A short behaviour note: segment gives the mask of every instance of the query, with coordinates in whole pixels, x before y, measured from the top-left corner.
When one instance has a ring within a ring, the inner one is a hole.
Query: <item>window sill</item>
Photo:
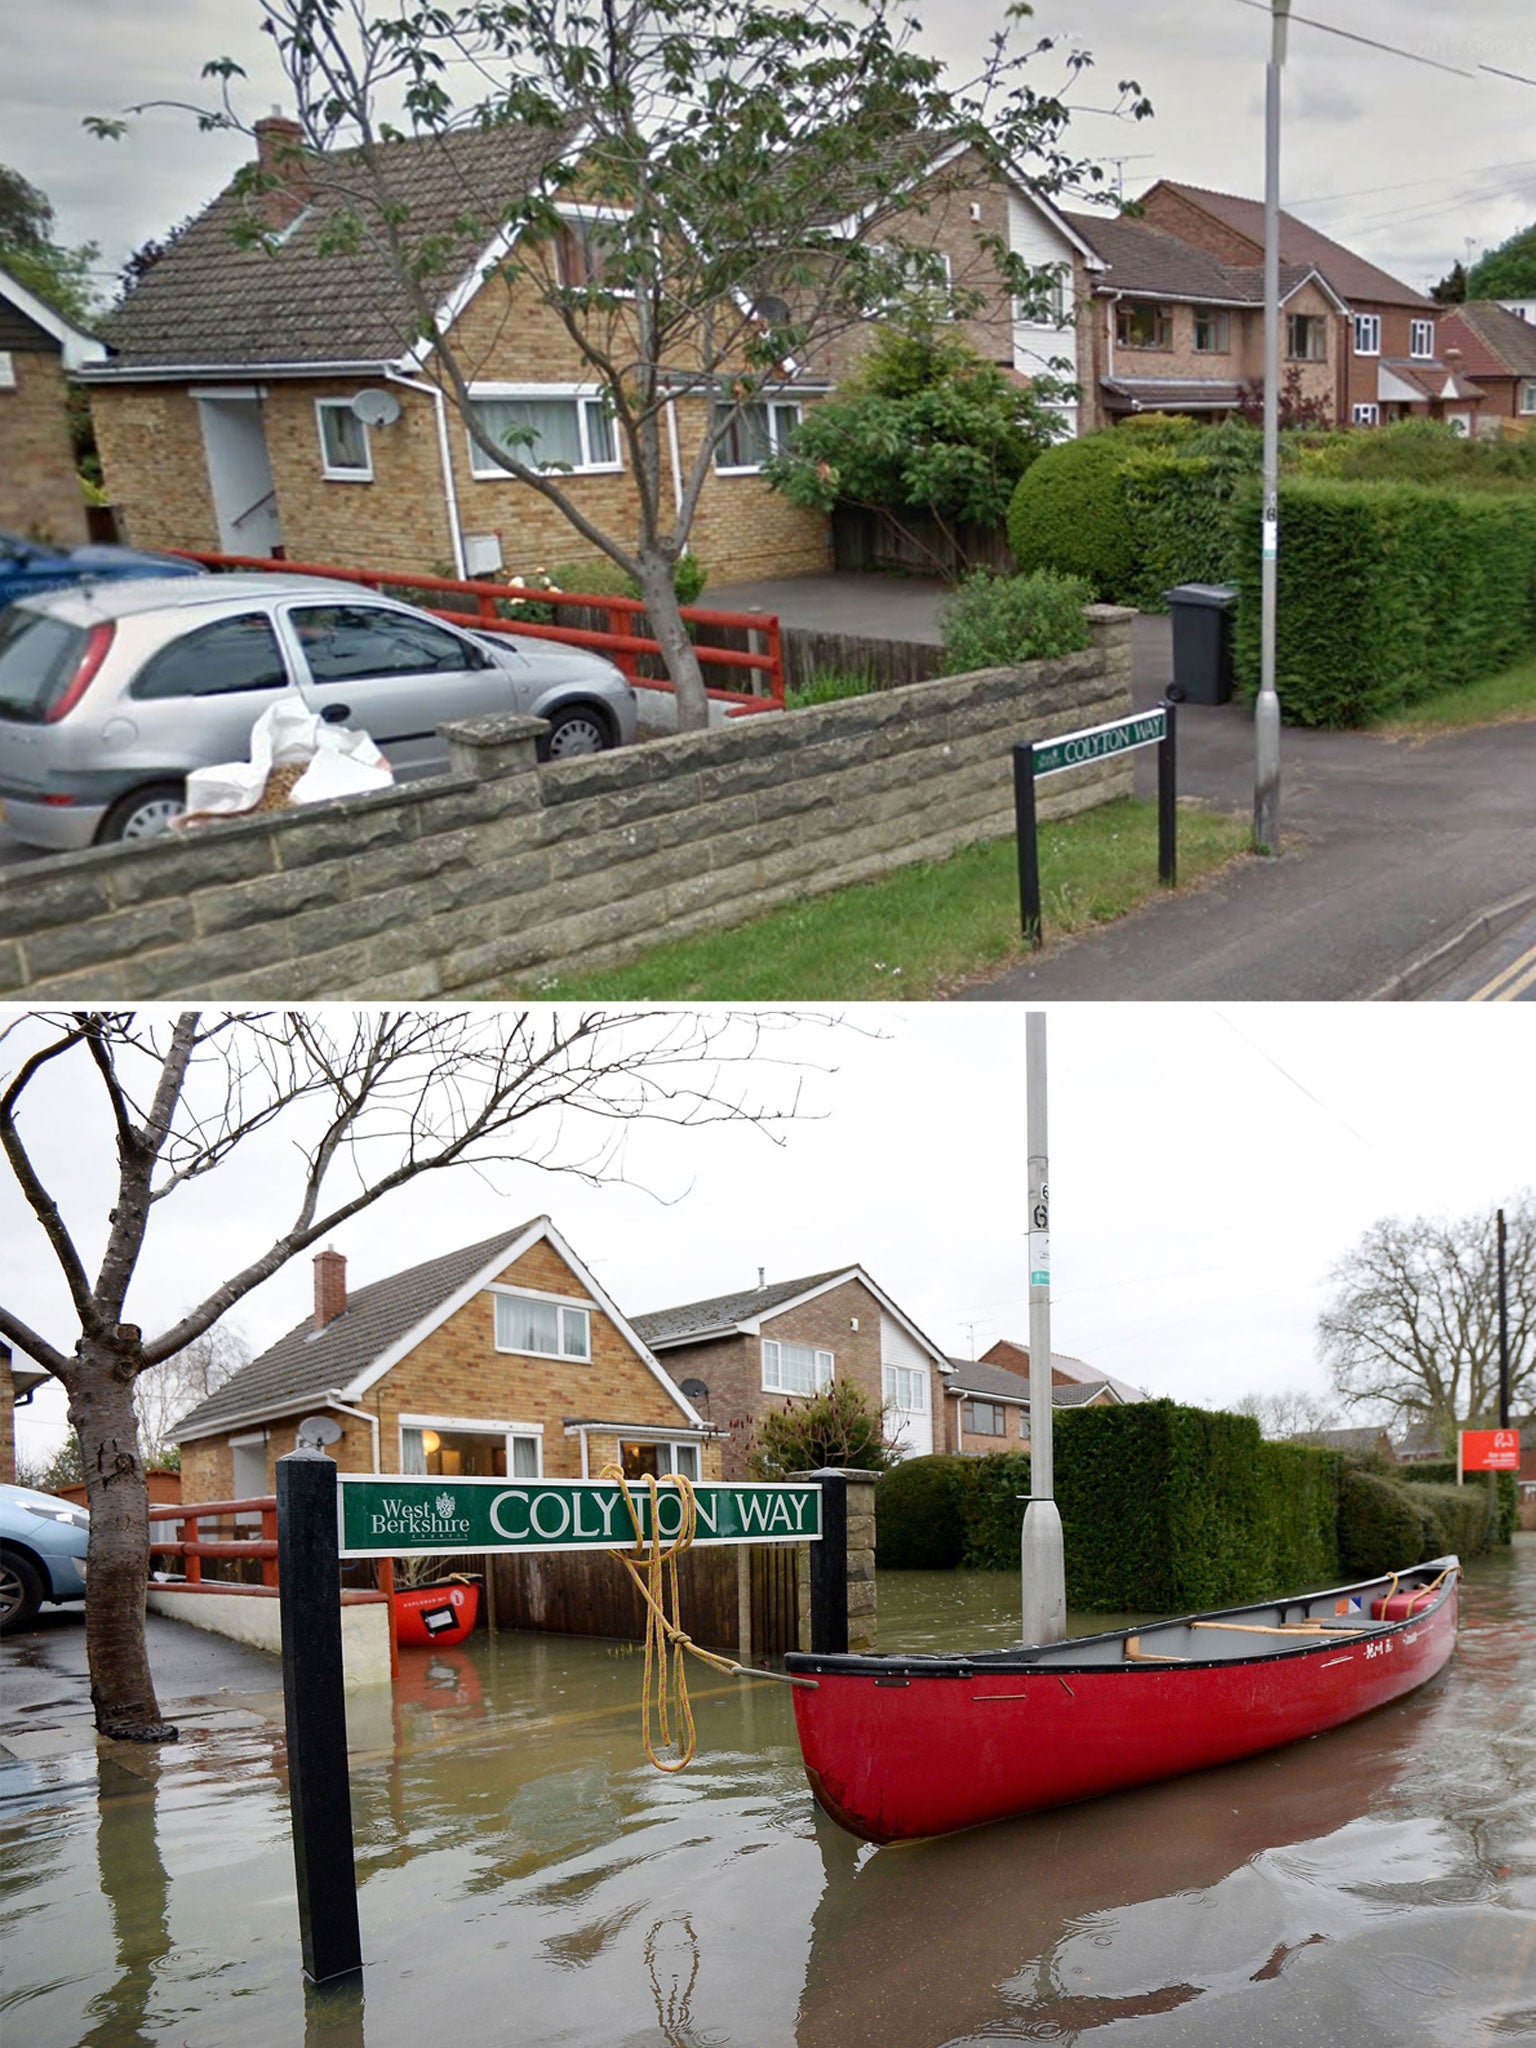
[[[514,1347],[503,1347],[498,1344],[493,1347],[497,1355],[525,1357],[548,1363],[570,1363],[590,1368],[592,1362],[590,1356],[574,1354],[554,1353],[521,1349]]]
[[[725,466],[715,465],[714,475],[721,477],[739,477],[760,476],[762,472],[762,465],[739,465]]]
[[[329,482],[364,484],[370,484],[375,480],[372,471],[346,471],[322,469],[322,480]]]
[[[559,480],[598,475],[624,475],[624,464],[616,462],[609,464],[540,470],[538,474]],[[474,481],[520,484],[522,480],[509,471],[498,468],[494,470],[472,469],[471,476]]]

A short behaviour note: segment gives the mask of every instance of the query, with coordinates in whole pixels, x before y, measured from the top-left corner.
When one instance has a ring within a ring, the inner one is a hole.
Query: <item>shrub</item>
[[[1424,1514],[1430,1547],[1425,1556],[1455,1554],[1464,1560],[1491,1548],[1496,1538],[1498,1516],[1495,1496],[1483,1485],[1457,1487],[1409,1481],[1398,1483]]]
[[[965,579],[943,609],[941,624],[945,650],[942,672],[949,675],[1059,656],[1088,647],[1091,635],[1084,609],[1093,596],[1088,584],[1079,577],[1044,570],[1005,578],[982,568]]]
[[[1177,446],[1197,431],[1195,423],[1148,416],[1119,428],[1101,430],[1047,449],[1031,464],[1014,491],[1007,522],[1009,544],[1021,571],[1048,569],[1085,578],[1100,601],[1134,602],[1138,578],[1138,553],[1135,527],[1121,486],[1125,467],[1152,452]]]
[[[886,1474],[876,1489],[877,1559],[881,1567],[893,1569],[949,1569],[960,1565],[965,1544],[961,1505],[965,1466],[970,1462],[957,1456],[937,1455],[906,1459]]]
[[[1137,452],[1122,470],[1122,497],[1136,540],[1135,574],[1124,599],[1150,612],[1167,610],[1165,591],[1184,582],[1225,583],[1232,581],[1238,536],[1229,510],[1235,491],[1262,470],[1262,435],[1236,419],[1194,433],[1174,448],[1157,447]]]
[[[838,1380],[809,1400],[759,1418],[747,1457],[752,1472],[760,1478],[777,1478],[788,1472],[835,1466],[884,1471],[894,1463],[893,1453],[883,1438],[881,1413],[852,1381]]]
[[[1469,682],[1512,665],[1536,636],[1536,493],[1432,490],[1415,484],[1295,480],[1281,486],[1276,674],[1282,712],[1292,723],[1350,727],[1384,715],[1441,687]],[[1236,580],[1241,592],[1233,644],[1238,681],[1251,692],[1258,683],[1261,567],[1257,546],[1257,491],[1241,488],[1233,499]]]
[[[970,1568],[1019,1571],[1021,1560],[1021,1530],[1031,1485],[1029,1455],[1015,1452],[984,1455],[963,1460],[966,1483],[962,1492],[963,1564]]]
[[[641,596],[639,583],[610,559],[601,557],[594,560],[558,564],[549,573],[549,581],[554,589],[582,594],[622,596],[637,599]],[[709,572],[690,549],[680,556],[674,568],[674,588],[680,604],[695,604],[709,581]]]
[[[1496,1482],[1497,1524],[1494,1540],[1500,1544],[1508,1544],[1518,1523],[1519,1493],[1517,1475],[1511,1472],[1502,1472],[1492,1475]],[[1454,1459],[1415,1461],[1411,1466],[1399,1468],[1401,1478],[1408,1483],[1427,1483],[1454,1487],[1457,1482],[1457,1465]],[[1485,1490],[1487,1474],[1467,1475],[1465,1482],[1467,1486]]]
[[[1518,490],[1536,485],[1536,442],[1528,438],[1488,441],[1458,434],[1446,422],[1427,419],[1407,419],[1367,433],[1343,432],[1333,434],[1310,451],[1304,464],[1310,474],[1353,480],[1401,481],[1466,489]]]
[[[1339,1553],[1341,1570],[1347,1579],[1365,1578],[1420,1563],[1436,1553],[1429,1517],[1406,1487],[1390,1479],[1350,1468],[1342,1478],[1339,1515]]]
[[[785,689],[785,703],[787,709],[799,709],[874,692],[880,687],[877,678],[871,673],[826,671],[817,673],[808,685],[800,689]]]

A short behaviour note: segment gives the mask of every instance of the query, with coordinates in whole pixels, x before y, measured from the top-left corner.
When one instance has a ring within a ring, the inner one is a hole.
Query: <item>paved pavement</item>
[[[1462,938],[1496,945],[1502,935],[1480,928],[1488,913],[1536,885],[1536,720],[1415,742],[1286,728],[1282,734],[1281,853],[1275,860],[1247,861],[1195,893],[1165,899],[1097,934],[1048,948],[1037,961],[963,993],[967,999],[1355,999],[1383,995],[1467,998],[1521,951],[1446,953]],[[786,623],[888,637],[936,638],[941,585],[900,577],[832,575],[769,580],[710,589],[711,603],[777,610]],[[1252,811],[1253,739],[1251,709],[1237,704],[1179,707],[1179,792],[1246,819]],[[1158,701],[1172,677],[1170,620],[1145,614],[1136,621],[1134,687],[1138,706]],[[1138,787],[1153,794],[1156,757],[1147,749],[1137,759]],[[1471,987],[1450,976],[1464,964],[1486,962],[1488,971]],[[1443,971],[1426,975],[1421,963],[1438,953]]]
[[[86,1662],[84,1613],[82,1606],[43,1606],[31,1628],[4,1637],[0,1653],[0,1761],[35,1762],[96,1747]],[[151,1614],[146,1619],[151,1668],[161,1709],[188,1740],[267,1724],[281,1731],[283,1716],[280,1660],[186,1623]],[[107,1746],[116,1754],[134,1746],[113,1743]]]

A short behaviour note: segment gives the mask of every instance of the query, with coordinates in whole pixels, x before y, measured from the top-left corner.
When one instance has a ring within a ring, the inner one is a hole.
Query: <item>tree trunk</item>
[[[708,698],[698,657],[681,616],[674,583],[674,564],[657,550],[642,546],[638,551],[642,593],[649,615],[653,634],[660,645],[667,673],[675,689],[679,731],[704,730],[708,723]]]
[[[147,1484],[139,1451],[130,1380],[122,1375],[122,1361],[110,1344],[86,1339],[79,1346],[79,1367],[70,1390],[69,1415],[81,1442],[90,1521],[86,1613],[86,1647],[97,1730],[108,1737],[145,1742],[176,1740],[177,1730],[161,1719],[150,1670],[145,1637],[146,1596],[150,1558]]]

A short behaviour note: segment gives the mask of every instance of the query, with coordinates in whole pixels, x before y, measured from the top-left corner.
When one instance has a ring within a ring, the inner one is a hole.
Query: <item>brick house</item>
[[[315,1312],[234,1376],[186,1417],[178,1429],[184,1497],[187,1501],[247,1498],[273,1492],[275,1459],[294,1448],[296,1425],[306,1414],[328,1413],[343,1429],[332,1451],[343,1471],[560,1478],[596,1477],[612,1461],[632,1475],[678,1471],[692,1477],[719,1477],[719,1440],[549,1221],[543,1216],[480,1242],[349,1291],[345,1258],[331,1250],[315,1256]]]
[[[1471,301],[1441,309],[1439,324],[1441,348],[1448,361],[1459,351],[1459,367],[1484,393],[1477,424],[1480,432],[1493,435],[1503,431],[1503,421],[1521,422],[1527,429],[1536,424],[1536,325],[1496,301]]]
[[[938,148],[914,181],[911,208],[893,218],[883,231],[914,250],[935,250],[952,289],[978,294],[984,302],[974,316],[948,324],[984,358],[1027,384],[1044,375],[1083,383],[1086,364],[1080,350],[1077,279],[1093,279],[1103,262],[1075,216],[1068,216],[1019,177],[1000,178],[967,146]],[[806,365],[812,374],[834,387],[854,369],[880,332],[880,322],[871,320],[846,330]],[[997,241],[1036,270],[1054,270],[1058,283],[1039,302],[1024,306],[1007,293],[990,245]],[[1051,404],[1065,436],[1079,432],[1078,403],[1070,398]],[[859,221],[846,223],[850,239],[860,232]]]
[[[998,1340],[980,1361],[950,1360],[951,1374],[945,1387],[943,1449],[963,1456],[1030,1450],[1029,1350],[1008,1340]],[[1052,1351],[1052,1410],[1068,1410],[1088,1406],[1116,1405],[1149,1397],[1125,1383],[1092,1374],[1080,1360]]]
[[[1264,287],[1262,265],[1231,262],[1142,219],[1075,214],[1067,216],[1097,253],[1097,269],[1079,271],[1082,426],[1089,431],[1150,410],[1219,420],[1235,413],[1248,389],[1263,390]],[[1280,278],[1283,376],[1294,368],[1301,395],[1335,406],[1343,302],[1313,265],[1285,265]]]
[[[1312,270],[1341,308],[1334,315],[1335,346],[1322,358],[1284,352],[1292,361],[1327,360],[1333,372],[1332,417],[1339,424],[1376,425],[1407,417],[1442,418],[1472,433],[1483,394],[1453,359],[1441,356],[1438,329],[1442,307],[1284,210],[1279,217],[1281,265]],[[1265,238],[1263,202],[1161,179],[1139,201],[1141,219],[1235,267],[1263,266]],[[1293,335],[1284,337],[1316,350],[1322,338],[1306,331]]]
[[[134,543],[438,573],[508,575],[604,558],[537,491],[509,476],[475,446],[449,400],[434,340],[389,274],[354,152],[304,152],[297,124],[276,115],[255,125],[264,191],[253,198],[238,178],[183,230],[104,325],[112,360],[87,373],[105,477],[126,536]],[[457,280],[436,306],[433,334],[450,332],[483,425],[494,435],[520,428],[537,436],[529,452],[559,466],[573,502],[605,530],[630,537],[638,530],[638,496],[592,371],[533,280],[497,269],[508,241],[475,233],[467,211],[497,217],[525,191],[561,138],[508,126],[438,144],[409,139],[383,145],[377,154],[392,191],[409,209],[408,233]],[[691,544],[716,579],[821,569],[827,562],[826,522],[765,490],[752,449],[720,450],[700,502]],[[550,261],[571,285],[594,275],[601,228],[593,210],[573,203]],[[712,421],[697,395],[668,402],[662,444],[676,484]],[[782,399],[791,423],[815,382],[802,378]],[[350,246],[337,247],[349,219],[361,219]]]
[[[73,546],[88,540],[87,517],[67,415],[68,375],[107,358],[106,346],[0,267],[0,528],[59,546]]]
[[[887,1433],[903,1456],[923,1455],[938,1447],[943,1384],[950,1364],[932,1343],[858,1265],[701,1300],[635,1317],[633,1327],[690,1391],[690,1399],[730,1435],[724,1447],[724,1477],[745,1477],[752,1428],[761,1416],[810,1397],[839,1377],[856,1385],[885,1416]]]

